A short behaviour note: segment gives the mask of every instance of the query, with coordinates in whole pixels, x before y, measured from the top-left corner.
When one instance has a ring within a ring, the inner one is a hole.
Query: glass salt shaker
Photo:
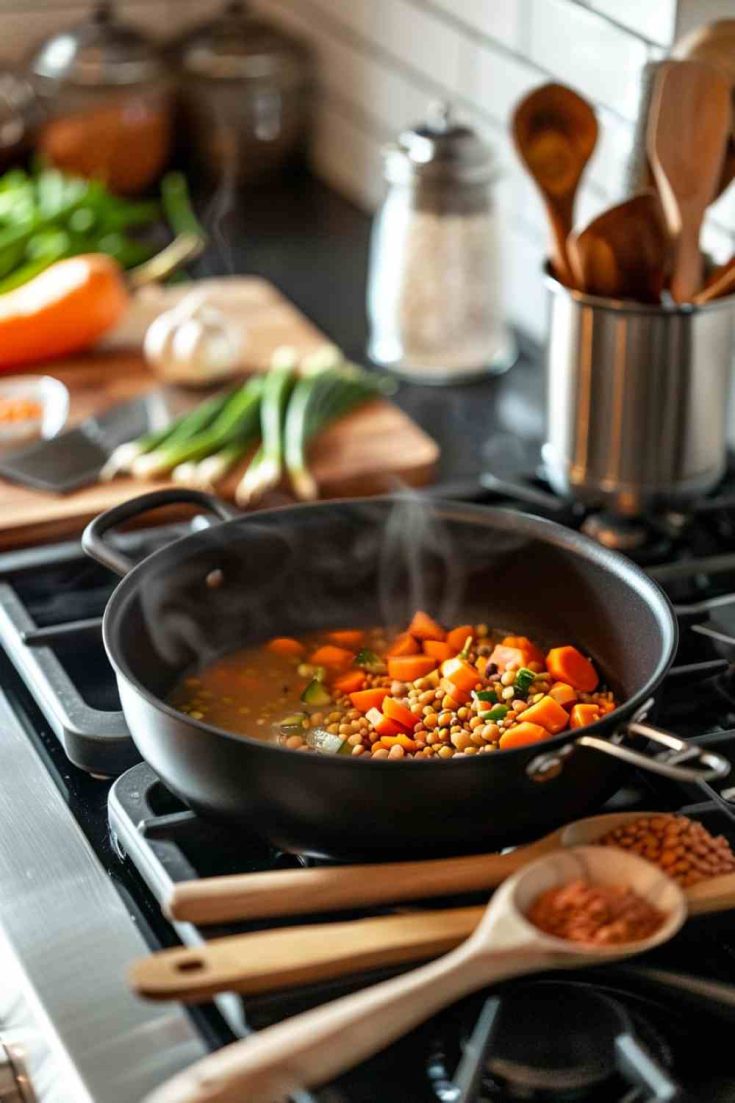
[[[495,165],[490,150],[471,128],[454,123],[447,104],[436,105],[425,123],[403,133],[384,152],[384,174],[389,188],[373,224],[368,285],[369,355],[374,362],[404,377],[422,383],[449,384],[507,370],[516,358],[515,346],[503,316],[501,301],[501,267],[492,189]]]

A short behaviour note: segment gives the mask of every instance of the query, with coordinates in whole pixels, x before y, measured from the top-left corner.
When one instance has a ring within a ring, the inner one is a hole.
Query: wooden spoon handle
[[[674,267],[670,287],[672,298],[679,303],[692,302],[696,293],[702,287],[703,261],[699,241],[701,226],[701,220],[691,217],[684,221],[676,245]]]
[[[467,943],[449,955],[416,970],[296,1016],[213,1053],[154,1091],[144,1103],[259,1103],[282,1103],[296,1090],[322,1084],[380,1050],[456,1000],[489,983],[536,970],[543,965],[539,951],[522,947],[510,948],[493,958],[486,952],[480,960]]]
[[[337,909],[493,889],[525,863],[558,845],[558,832],[537,843],[503,855],[491,854],[445,859],[344,867],[324,867],[216,877],[181,883],[174,886],[164,906],[169,917],[202,925],[245,919],[304,914]]]
[[[685,894],[687,899],[688,913],[692,915],[706,914],[735,908],[735,873],[730,873],[711,878],[700,882],[686,889]]]
[[[234,991],[252,994],[306,984],[387,966],[431,958],[453,949],[474,930],[483,913],[482,906],[413,913],[340,923],[278,929],[211,940],[197,948],[178,948],[155,953],[134,963],[129,978],[137,993],[152,999],[200,1002],[219,992]]]

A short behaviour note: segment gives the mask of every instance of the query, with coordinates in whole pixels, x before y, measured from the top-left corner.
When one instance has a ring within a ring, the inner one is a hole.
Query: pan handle
[[[654,757],[635,750],[623,744],[592,735],[582,735],[557,751],[537,756],[527,764],[527,774],[533,780],[541,782],[551,780],[559,775],[563,769],[564,762],[579,746],[595,750],[642,769],[681,783],[697,783],[724,777],[730,772],[731,765],[727,759],[712,751],[701,748],[674,735],[645,723],[642,719],[635,718],[626,725],[628,734],[642,737],[665,747],[665,751]]]
[[[122,523],[157,508],[175,504],[189,504],[198,506],[213,514],[222,521],[232,520],[240,514],[215,496],[196,490],[182,487],[155,491],[131,499],[106,511],[92,521],[83,532],[81,543],[84,553],[123,577],[135,566],[135,562],[107,542],[105,534]]]

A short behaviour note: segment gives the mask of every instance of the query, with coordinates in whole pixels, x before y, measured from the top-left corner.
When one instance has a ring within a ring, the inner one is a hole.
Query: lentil
[[[614,945],[642,940],[651,936],[664,923],[665,915],[627,886],[596,885],[580,880],[574,880],[565,885],[552,888],[541,894],[532,904],[528,914],[529,919],[539,930],[558,938],[598,945]]]
[[[610,831],[598,840],[600,845],[610,845],[639,854],[660,867],[683,887],[688,887],[710,877],[735,871],[735,855],[724,836],[713,836],[702,824],[687,817],[662,814],[638,819]]]

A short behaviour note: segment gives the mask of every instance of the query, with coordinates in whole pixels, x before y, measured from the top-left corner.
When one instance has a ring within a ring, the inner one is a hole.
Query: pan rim
[[[678,625],[672,604],[660,585],[631,560],[620,553],[601,545],[577,530],[567,528],[555,521],[516,510],[455,501],[432,496],[428,502],[444,518],[464,520],[488,521],[513,519],[515,531],[527,531],[550,545],[582,553],[584,558],[608,567],[633,588],[648,595],[661,629],[661,653],[654,672],[636,693],[596,723],[577,729],[564,731],[536,745],[514,748],[501,752],[504,760],[517,760],[576,741],[581,735],[594,734],[609,738],[608,732],[631,717],[657,690],[673,662],[678,642]],[[197,543],[209,530],[190,533],[156,551],[135,565],[117,585],[107,604],[103,617],[102,633],[106,654],[118,677],[122,677],[149,705],[209,738],[218,737],[269,754],[295,756],[298,752],[283,746],[235,733],[189,716],[156,695],[133,674],[125,660],[118,658],[113,634],[116,624],[142,575],[174,549]],[[387,494],[366,498],[340,498],[315,502],[288,504],[243,515],[217,525],[215,530],[232,525],[239,526],[285,512],[310,511],[370,505],[374,503],[397,504],[402,500],[400,494]],[[300,760],[310,769],[338,767],[383,770],[427,768],[434,765],[434,759],[412,759],[386,760],[347,756],[300,755]],[[477,768],[477,761],[495,761],[495,755],[442,759],[442,768]]]

